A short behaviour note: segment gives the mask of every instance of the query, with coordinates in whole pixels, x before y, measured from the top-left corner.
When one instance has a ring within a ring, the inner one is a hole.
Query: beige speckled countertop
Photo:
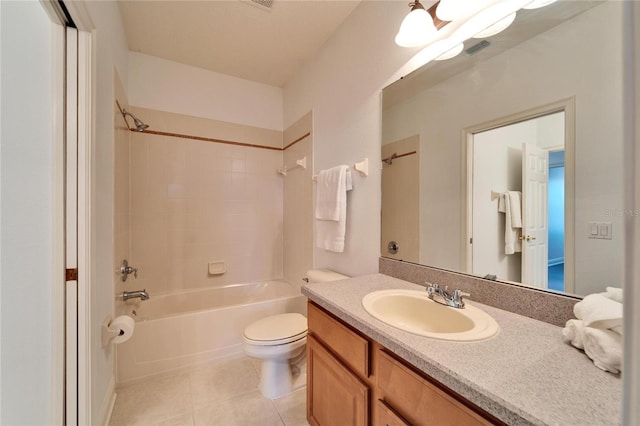
[[[620,378],[597,369],[583,352],[563,343],[560,328],[552,325],[478,303],[468,302],[485,311],[497,321],[501,328],[500,334],[492,339],[480,342],[446,342],[416,335],[394,328],[376,319],[365,311],[361,303],[362,297],[373,291],[387,289],[425,289],[421,286],[380,274],[373,274],[345,280],[304,285],[302,291],[308,298],[421,370],[508,424],[517,425],[612,425],[621,423],[622,382]]]

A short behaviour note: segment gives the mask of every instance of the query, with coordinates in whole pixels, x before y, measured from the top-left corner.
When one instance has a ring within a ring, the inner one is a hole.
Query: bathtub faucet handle
[[[127,260],[125,258],[122,262],[120,269],[121,279],[124,283],[127,279],[129,274],[133,274],[135,279],[137,279],[137,275],[138,269],[129,265]]]

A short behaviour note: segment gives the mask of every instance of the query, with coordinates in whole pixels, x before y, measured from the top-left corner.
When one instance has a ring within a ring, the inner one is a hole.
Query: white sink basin
[[[393,289],[377,291],[367,294],[362,301],[363,306],[368,313],[383,322],[400,329],[419,335],[444,340],[469,342],[490,339],[499,333],[499,326],[494,319],[483,311],[471,305],[465,301],[465,308],[459,309],[442,305],[428,298],[426,291]]]

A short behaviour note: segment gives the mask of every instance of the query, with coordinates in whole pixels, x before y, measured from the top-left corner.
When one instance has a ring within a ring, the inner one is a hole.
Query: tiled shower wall
[[[130,262],[139,269],[138,279],[127,281],[128,290],[145,288],[152,296],[191,289],[283,277],[283,178],[275,172],[283,165],[282,132],[133,107],[133,112],[150,125],[149,130],[160,131],[276,147],[277,150],[233,145],[145,133],[131,133],[130,188]],[[208,262],[225,262],[226,272],[220,275],[208,274]]]
[[[296,168],[289,171],[283,179],[284,183],[284,276],[287,281],[297,286],[301,286],[307,270],[312,268],[313,258],[313,177],[312,122],[312,113],[309,112],[284,131],[284,146],[286,147],[295,141],[301,139],[287,148],[284,152],[284,164],[288,167],[296,166],[296,161],[306,159],[306,169]]]

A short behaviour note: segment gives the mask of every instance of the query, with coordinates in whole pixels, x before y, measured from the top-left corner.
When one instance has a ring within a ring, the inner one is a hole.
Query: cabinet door
[[[410,369],[401,362],[383,351],[379,351],[377,368],[378,378],[378,387],[382,394],[384,402],[392,407],[410,423],[417,426],[427,425],[450,426],[487,426],[493,423],[484,418]]]
[[[307,419],[312,426],[323,426],[360,425],[364,426],[368,424],[368,411],[369,389],[366,385],[326,350],[323,345],[309,335],[307,342],[307,366],[308,370],[307,375],[308,382],[307,395]]]

